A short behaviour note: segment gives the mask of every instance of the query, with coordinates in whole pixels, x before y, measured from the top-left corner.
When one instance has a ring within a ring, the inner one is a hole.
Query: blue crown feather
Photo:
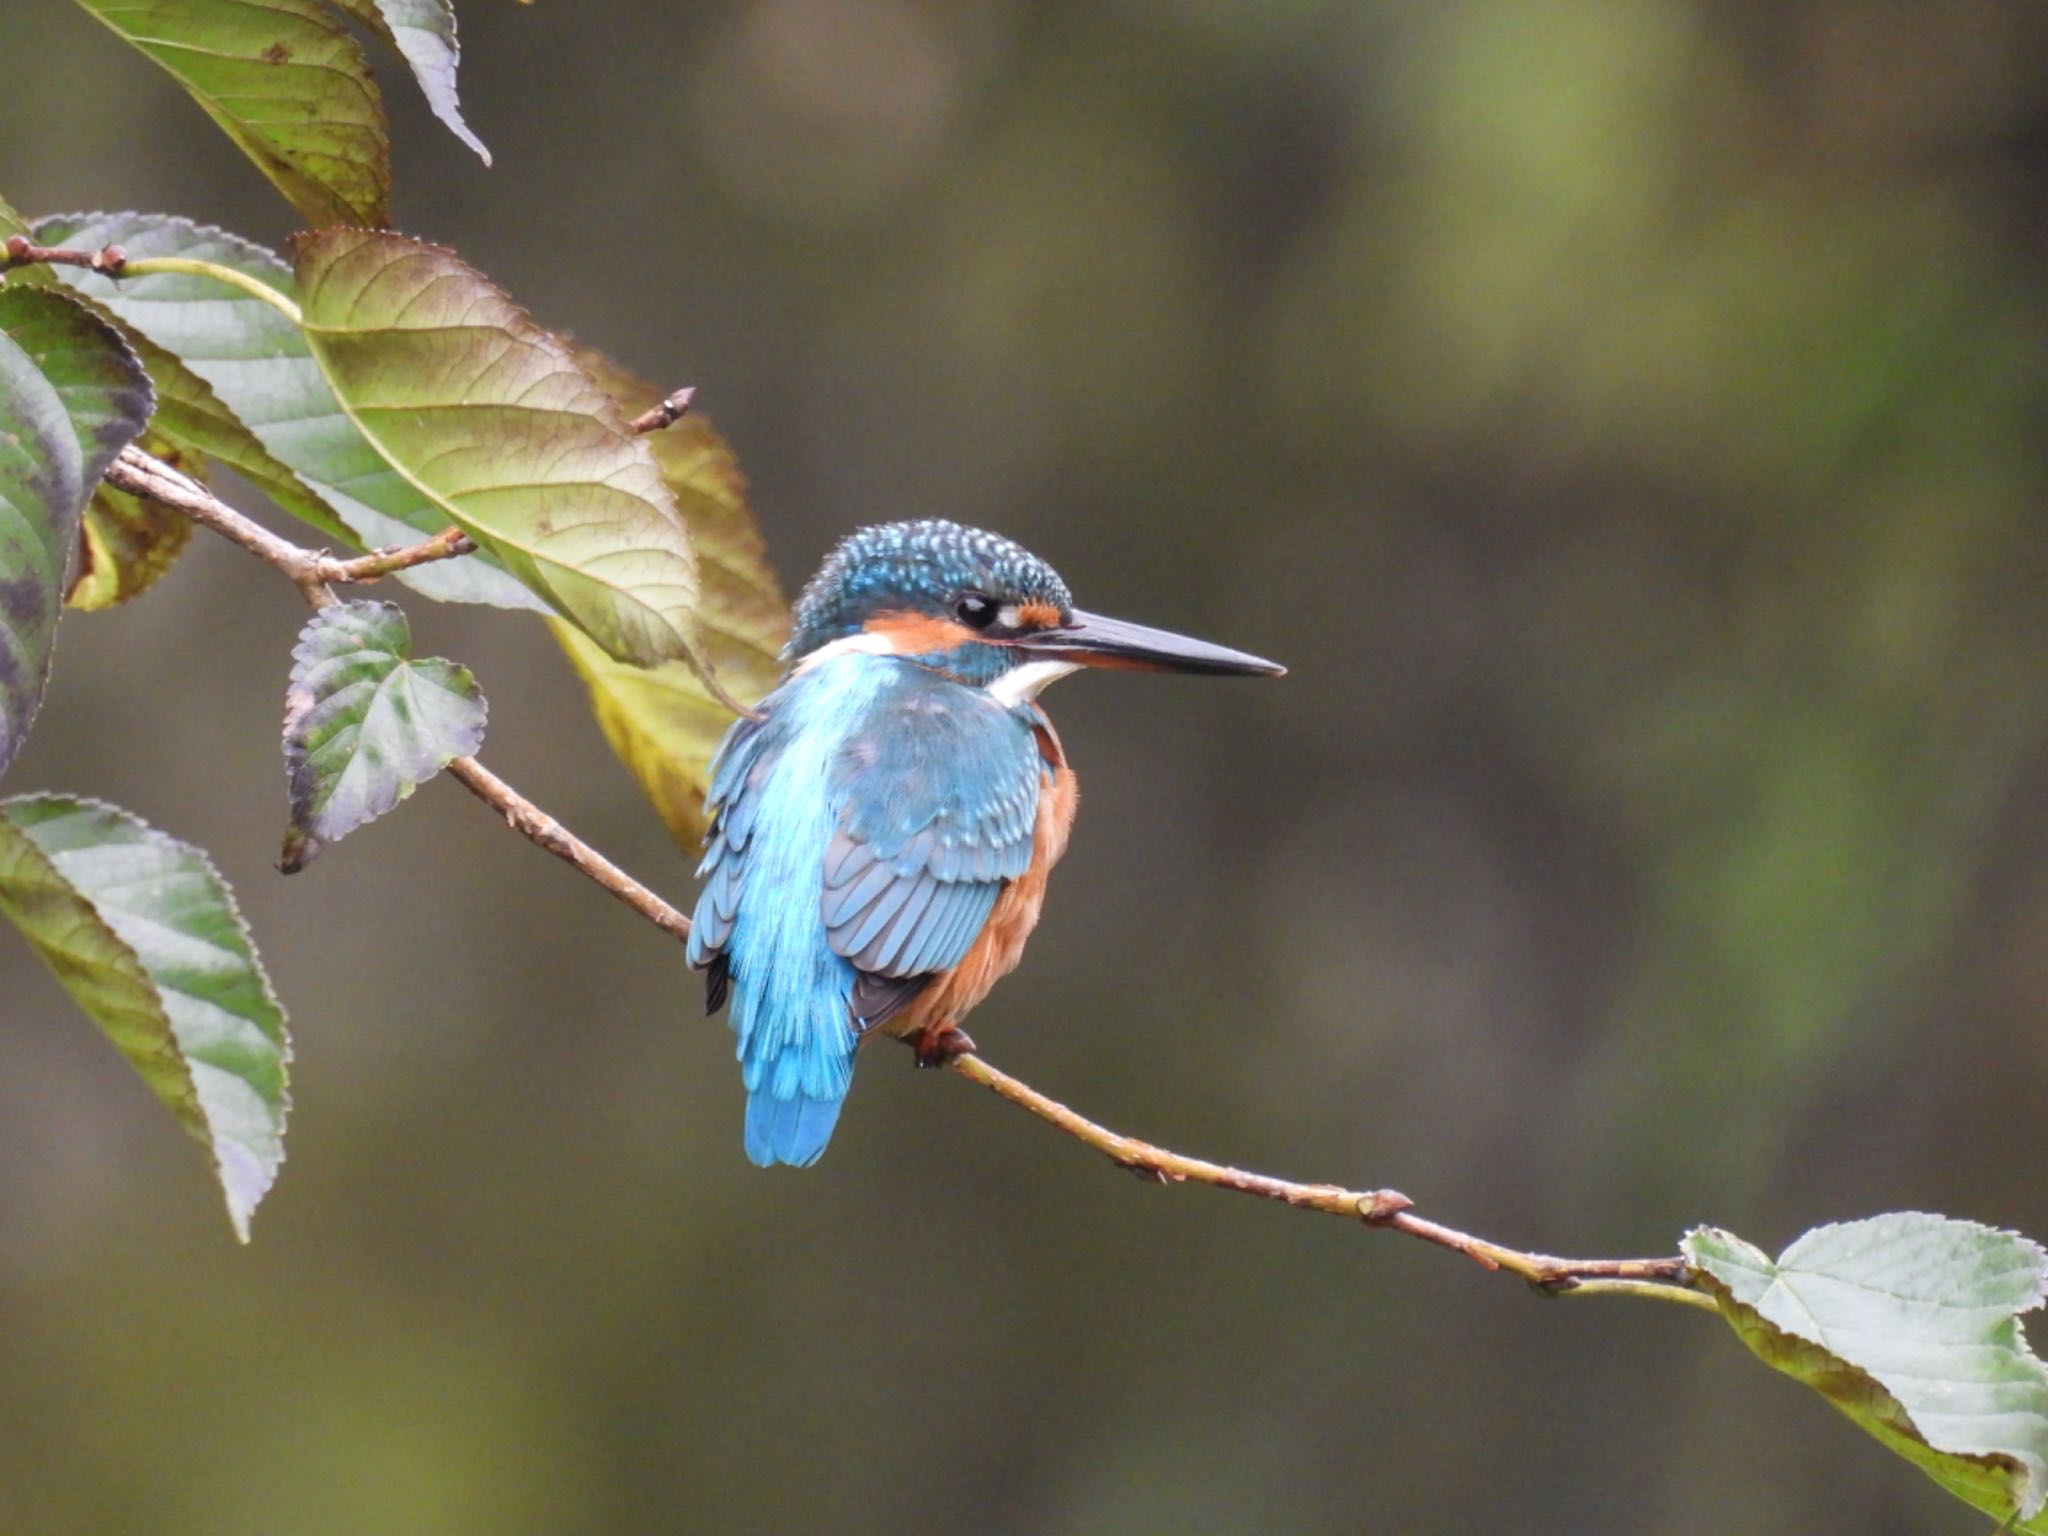
[[[1047,562],[1002,535],[936,518],[866,527],[849,535],[834,548],[798,599],[785,659],[797,659],[828,643],[860,632],[868,618],[890,611],[947,613],[962,592],[979,591],[1005,602],[1046,602],[1066,614],[1073,606],[1067,585]]]

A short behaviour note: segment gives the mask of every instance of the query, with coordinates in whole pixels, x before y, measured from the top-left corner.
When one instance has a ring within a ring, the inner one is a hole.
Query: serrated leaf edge
[[[294,735],[321,702],[301,681],[301,669],[328,658],[306,654],[318,625],[335,622],[329,615],[370,608],[384,609],[396,616],[405,632],[406,653],[381,652],[393,656],[397,667],[416,669],[435,663],[453,669],[476,687],[476,702],[480,711],[479,742],[488,723],[489,703],[472,670],[465,665],[442,657],[416,658],[410,655],[411,631],[409,616],[398,605],[378,600],[357,599],[323,608],[303,625],[291,653],[294,665],[288,682],[281,739],[285,758],[288,796],[292,788]],[[447,764],[466,754],[450,753],[426,777],[405,781],[392,805],[376,810],[353,824],[347,832],[324,836],[298,822],[295,812],[288,829],[281,869],[287,874],[299,871],[325,848],[345,836],[394,812],[413,792],[446,769]]]
[[[280,1067],[288,1069],[294,1058],[289,1027],[289,1016],[265,968],[259,949],[230,884],[205,848],[175,837],[118,804],[85,795],[39,791],[0,798],[0,816],[16,805],[34,800],[67,802],[83,809],[106,813],[139,830],[147,840],[191,854],[219,892],[228,918],[245,945],[248,961],[263,995],[278,1012]],[[288,1156],[285,1134],[293,1106],[288,1070],[282,1076],[278,1106],[278,1157],[246,1210],[238,1213],[228,1201],[229,1216],[241,1243],[250,1241],[249,1221],[274,1186]],[[161,986],[139,955],[106,918],[98,903],[62,874],[55,863],[29,835],[18,826],[14,828],[58,881],[92,911],[103,931],[133,963],[149,985],[161,1010]],[[180,1046],[174,1054],[192,1097],[193,1108],[204,1118],[189,1060]],[[210,1135],[202,1145],[214,1164],[217,1181],[226,1193],[225,1168]]]

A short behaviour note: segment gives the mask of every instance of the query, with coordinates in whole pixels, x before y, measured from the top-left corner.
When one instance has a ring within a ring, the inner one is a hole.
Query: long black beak
[[[1253,655],[1167,631],[1074,610],[1064,625],[1020,637],[1014,644],[1034,656],[1094,667],[1177,672],[1211,675],[1281,676],[1286,668]]]

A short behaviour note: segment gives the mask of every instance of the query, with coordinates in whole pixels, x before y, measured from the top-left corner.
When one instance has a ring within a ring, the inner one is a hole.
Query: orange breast
[[[1028,937],[1039,920],[1049,871],[1065,851],[1078,800],[1078,785],[1049,723],[1039,729],[1040,747],[1047,765],[1041,780],[1031,862],[1025,873],[1007,884],[998,896],[983,929],[963,960],[949,972],[942,973],[886,1027],[897,1036],[920,1034],[928,1024],[959,1020],[983,999],[998,981],[1018,966]]]

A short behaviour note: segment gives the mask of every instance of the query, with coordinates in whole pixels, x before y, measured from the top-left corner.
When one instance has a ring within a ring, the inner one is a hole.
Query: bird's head
[[[937,519],[871,526],[854,532],[835,547],[796,604],[795,625],[785,656],[801,667],[837,650],[900,655],[971,685],[986,686],[1019,699],[1032,697],[1046,682],[1082,666],[1232,675],[1281,675],[1285,668],[1251,655],[1168,632],[1090,614],[1074,608],[1067,586],[1048,563],[1003,536]]]

